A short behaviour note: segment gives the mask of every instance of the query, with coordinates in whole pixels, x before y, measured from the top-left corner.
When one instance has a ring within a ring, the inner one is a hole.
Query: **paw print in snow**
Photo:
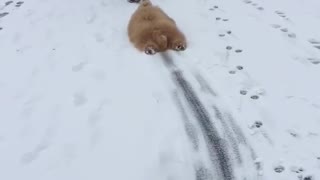
[[[13,1],[7,1],[6,3],[5,1],[5,6],[7,6],[13,3]]]
[[[20,2],[17,2],[15,6],[18,7],[19,7],[25,2],[22,1],[18,1]]]
[[[8,15],[10,13],[7,12],[3,12],[5,13],[0,13],[0,18],[2,18]]]
[[[278,173],[282,173],[285,169],[285,167],[281,165],[279,165],[275,167],[274,170],[274,171]]]

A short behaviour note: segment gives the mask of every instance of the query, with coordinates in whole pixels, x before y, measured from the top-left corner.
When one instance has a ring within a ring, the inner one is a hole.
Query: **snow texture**
[[[138,5],[122,0],[67,0],[36,0],[14,1],[0,0],[0,179],[7,180],[71,180],[106,180],[217,180],[320,180],[320,50],[320,0],[152,0],[172,17],[187,36],[189,45],[185,52],[170,52],[149,56],[138,52],[129,41],[127,35],[127,22]]]

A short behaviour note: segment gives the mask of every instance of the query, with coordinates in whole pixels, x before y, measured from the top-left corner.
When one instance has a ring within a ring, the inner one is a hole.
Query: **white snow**
[[[208,112],[230,155],[234,179],[261,180],[277,180],[302,179],[311,175],[315,179],[320,179],[320,48],[315,47],[320,39],[320,0],[310,0],[152,0],[172,17],[187,36],[189,44],[188,49],[182,53],[169,52],[176,67],[169,69],[160,55],[148,56],[137,51],[130,43],[126,33],[128,20],[138,5],[122,0],[67,0],[25,0],[21,7],[16,7],[17,0],[6,6],[6,0],[0,0],[0,13],[10,13],[0,18],[0,179],[7,180],[58,180],[70,179],[85,180],[91,179],[136,180],[210,180],[219,178],[218,164],[209,159],[210,151],[206,146],[204,135],[179,86],[174,82],[172,72],[179,69],[191,85]],[[220,123],[212,107],[217,107],[224,118]],[[242,164],[235,161],[237,146],[243,160]],[[203,78],[214,92],[216,97],[196,77]],[[241,134],[227,134],[235,131],[238,126],[245,138],[244,143]],[[205,167],[201,177],[196,178],[199,167]],[[278,166],[285,169],[279,173],[274,171]],[[254,125],[257,121],[263,124],[258,128]],[[246,95],[240,94],[245,89]]]

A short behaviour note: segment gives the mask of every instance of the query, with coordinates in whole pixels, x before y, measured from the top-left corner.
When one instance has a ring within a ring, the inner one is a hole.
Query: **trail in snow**
[[[256,168],[256,174],[253,178],[258,178],[259,174],[262,170],[258,162],[254,162],[257,158],[256,154],[248,144],[247,141],[242,132],[236,124],[230,114],[223,115],[220,109],[215,105],[211,105],[212,109],[207,109],[197,96],[191,85],[185,78],[182,73],[168,54],[164,53],[162,57],[178,88],[186,99],[186,101],[196,118],[198,123],[202,129],[202,133],[206,140],[208,151],[213,165],[218,171],[218,175],[220,172],[220,177],[215,178],[228,179],[234,179],[234,174],[232,159],[229,154],[230,153],[234,156],[235,162],[244,168],[248,169],[250,162],[257,165]],[[196,74],[195,78],[198,82],[202,90],[214,99],[217,95],[214,91],[200,74]],[[239,150],[239,143],[245,147],[251,156],[251,160],[246,158],[246,162],[244,165],[242,157],[243,152]],[[227,134],[223,138],[216,129],[218,124],[220,124],[222,128],[222,134]],[[243,178],[251,179],[254,173],[250,175],[242,175]],[[183,118],[188,119],[184,109],[182,110]],[[191,142],[194,144],[195,137],[189,135]],[[183,109],[180,99],[177,104],[180,109]],[[214,119],[214,123],[209,112],[213,110]],[[203,172],[203,168],[200,168],[199,172]],[[187,124],[191,124],[189,119]],[[186,129],[188,135],[190,132]]]
[[[232,169],[228,155],[228,151],[223,143],[221,138],[219,136],[218,132],[212,123],[213,123],[207,111],[193,90],[191,86],[185,79],[181,71],[177,70],[178,69],[173,70],[171,69],[176,67],[174,67],[173,60],[167,56],[163,56],[167,66],[168,66],[171,71],[172,77],[179,87],[184,95],[190,107],[198,121],[199,125],[201,126],[202,132],[207,142],[208,149],[212,163],[218,166],[219,172],[221,174],[221,178],[225,180],[230,180],[234,179]],[[218,160],[218,163],[215,162]]]
[[[219,179],[250,180],[287,179],[306,180],[319,178],[320,159],[319,148],[320,87],[318,83],[320,58],[319,0],[305,2],[294,0],[236,0],[152,0],[172,16],[187,35],[190,45],[187,51],[176,54],[163,67],[163,58],[156,56],[148,57],[137,52],[127,40],[126,25],[136,5],[123,0],[78,1],[44,1],[40,0],[16,1],[0,1],[0,170],[0,178],[9,180],[22,179],[97,179],[138,180],[145,179],[168,180],[208,180]]]

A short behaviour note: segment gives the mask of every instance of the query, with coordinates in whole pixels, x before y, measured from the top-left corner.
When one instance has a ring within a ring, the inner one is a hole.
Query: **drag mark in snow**
[[[192,123],[191,122],[184,107],[183,106],[181,99],[180,99],[177,91],[174,91],[173,96],[175,100],[176,104],[179,109],[183,119],[184,120],[185,130],[193,146],[194,150],[198,151],[199,149],[199,138],[197,132],[196,134],[196,129]]]
[[[220,170],[222,174],[224,180],[229,180],[233,179],[232,171],[230,165],[229,159],[226,148],[223,143],[217,131],[213,125],[207,111],[203,106],[198,97],[197,97],[189,83],[185,79],[180,71],[174,71],[173,74],[176,82],[180,87],[189,105],[192,109],[201,127],[205,136],[207,142],[211,160],[214,162],[218,161]]]
[[[235,153],[236,159],[239,164],[242,164],[242,159],[238,145],[237,141],[233,135],[233,134],[229,126],[228,125],[226,120],[220,110],[215,106],[211,107],[213,108],[215,115],[216,119],[218,119],[223,127],[223,131],[225,132],[227,137],[228,137],[228,140],[230,140],[230,144],[232,148],[234,153]]]
[[[247,142],[245,136],[238,125],[235,122],[233,118],[230,114],[227,114],[225,115],[227,119],[231,126],[231,127],[237,138],[238,142],[242,143],[246,145],[247,145]]]
[[[194,91],[192,87],[185,79],[181,71],[176,68],[172,61],[172,59],[163,53],[163,57],[166,64],[171,71],[173,79],[179,88],[182,92],[188,104],[192,110],[203,132],[205,138],[212,163],[214,164],[218,163],[219,174],[221,174],[223,180],[230,180],[234,179],[231,165],[230,160],[228,156],[228,152],[225,146],[216,129],[213,125],[209,114]]]
[[[217,95],[214,91],[209,85],[205,79],[199,74],[196,74],[195,77],[198,82],[200,85],[202,90],[209,93],[213,96],[217,96]]]
[[[212,179],[211,176],[211,175],[208,169],[202,166],[198,167],[196,169],[196,180],[207,180]]]

